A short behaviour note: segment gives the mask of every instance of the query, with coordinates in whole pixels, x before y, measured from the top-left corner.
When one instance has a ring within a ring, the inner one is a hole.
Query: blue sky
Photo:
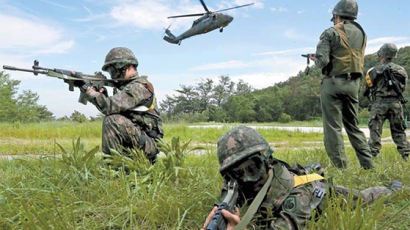
[[[159,100],[170,94],[182,84],[189,85],[206,78],[216,78],[221,75],[228,75],[235,81],[242,79],[257,88],[263,88],[285,80],[305,67],[305,60],[300,57],[300,53],[314,52],[320,35],[325,29],[331,26],[331,11],[338,0],[205,0],[209,8],[213,10],[254,2],[254,6],[226,12],[236,19],[221,33],[216,31],[184,40],[180,46],[169,44],[162,40],[164,29],[170,25],[171,31],[177,35],[190,27],[194,19],[166,19],[169,15],[197,13],[204,11],[198,0],[25,0],[0,0],[0,65],[13,65],[30,68],[34,59],[38,59],[41,65],[48,67],[72,69],[87,73],[92,73],[100,70],[107,52],[113,47],[124,46],[134,51],[140,63],[138,70],[140,74],[148,75],[155,88]],[[394,42],[400,47],[410,45],[410,2],[406,0],[387,1],[383,0],[359,0],[359,21],[368,35],[368,44],[367,53],[373,53],[385,42]],[[53,79],[15,72],[8,72],[13,79],[21,80],[20,90],[32,90],[40,95],[40,104],[46,105],[57,117],[68,115],[77,110],[89,116],[99,114],[92,105],[85,106],[77,102],[79,91],[69,92],[67,85],[57,79]]]

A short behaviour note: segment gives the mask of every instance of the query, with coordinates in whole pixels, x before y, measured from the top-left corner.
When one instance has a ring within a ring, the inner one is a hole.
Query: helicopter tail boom
[[[169,29],[166,29],[165,31],[166,35],[162,38],[166,41],[173,44],[180,44],[180,40],[179,40],[173,35]]]

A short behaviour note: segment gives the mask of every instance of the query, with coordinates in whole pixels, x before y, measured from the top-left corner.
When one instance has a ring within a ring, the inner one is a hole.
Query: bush
[[[283,123],[288,123],[292,121],[292,120],[291,116],[285,113],[281,113],[281,114],[278,119],[278,122]]]
[[[358,118],[364,118],[368,119],[370,116],[370,112],[366,109],[361,110],[358,114]]]

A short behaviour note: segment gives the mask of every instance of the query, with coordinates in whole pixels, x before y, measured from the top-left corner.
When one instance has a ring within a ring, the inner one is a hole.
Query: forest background
[[[285,81],[263,89],[255,90],[248,84],[242,81],[236,83],[227,76],[219,76],[218,81],[208,78],[202,80],[195,85],[182,85],[171,95],[167,95],[165,99],[159,103],[164,121],[183,122],[287,122],[294,120],[298,121],[321,120],[320,97],[320,88],[322,76],[320,70],[312,66],[308,76],[304,70]],[[52,120],[73,120],[81,122],[98,119],[101,115],[88,118],[76,110],[69,116],[57,118],[44,106],[38,104],[39,98],[38,93],[28,90],[18,94],[19,80],[12,80],[5,72],[0,72],[0,122],[34,122]],[[399,50],[397,58],[394,62],[402,66],[410,73],[410,47],[404,47]],[[367,109],[369,102],[363,95],[365,83],[364,79],[361,83],[361,89],[359,94],[360,108],[359,118],[365,121],[369,115]],[[365,56],[365,71],[380,62],[375,54]],[[410,90],[408,86],[404,93],[405,98],[410,99]]]

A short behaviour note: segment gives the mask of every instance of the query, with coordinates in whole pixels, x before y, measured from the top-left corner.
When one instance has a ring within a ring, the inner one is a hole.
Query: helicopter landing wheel
[[[224,28],[223,27],[218,30],[222,33]]]

